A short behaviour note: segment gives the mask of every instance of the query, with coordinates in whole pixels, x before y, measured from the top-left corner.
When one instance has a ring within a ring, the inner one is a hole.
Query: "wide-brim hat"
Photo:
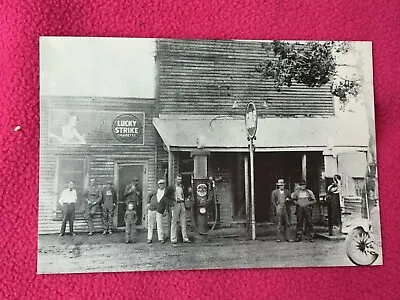
[[[284,179],[279,179],[276,184],[278,186],[285,186],[285,182]]]
[[[334,175],[333,180],[335,183],[339,183],[337,182],[341,181],[342,178],[341,177],[339,174],[335,174],[337,175]]]
[[[161,180],[158,180],[157,184],[165,184],[165,180],[163,179],[159,179]]]

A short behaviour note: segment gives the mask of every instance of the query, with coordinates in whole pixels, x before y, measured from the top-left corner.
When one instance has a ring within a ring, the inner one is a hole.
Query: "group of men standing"
[[[161,243],[165,243],[162,222],[163,215],[164,217],[169,209],[172,215],[171,226],[171,236],[170,234],[171,243],[175,246],[177,243],[177,238],[178,220],[180,221],[182,237],[184,243],[191,243],[187,235],[186,220],[186,213],[185,200],[187,196],[182,183],[182,176],[178,174],[173,185],[166,187],[166,183],[164,179],[160,179],[157,183],[157,189],[150,193],[148,199],[148,228],[147,243],[152,243],[154,226],[156,222],[157,228],[158,241]]]
[[[282,240],[281,232],[283,228],[286,241],[293,241],[290,239],[291,207],[295,206],[295,214],[297,218],[296,238],[296,242],[301,241],[304,236],[308,236],[310,242],[314,242],[314,234],[312,218],[312,209],[314,204],[316,204],[316,199],[312,191],[306,188],[306,181],[302,181],[292,194],[285,187],[285,182],[283,179],[279,179],[276,184],[277,188],[271,193],[271,202],[274,207],[276,213],[277,237],[277,243]],[[340,195],[341,176],[337,174],[333,178],[333,182],[327,187],[325,201],[328,212],[328,225],[329,235],[334,235],[334,228],[338,228],[340,232],[342,226],[341,215],[341,210],[344,205],[341,201],[342,199]]]
[[[277,224],[277,242],[280,242],[282,238],[281,236],[282,226],[285,236],[285,240],[291,242],[290,234],[291,205],[295,205],[296,209],[295,214],[297,217],[297,225],[296,242],[300,242],[304,235],[309,237],[310,242],[314,242],[314,234],[312,220],[312,206],[316,203],[316,199],[312,191],[306,188],[306,181],[303,180],[299,185],[299,189],[297,189],[291,194],[288,189],[285,188],[285,183],[283,179],[279,179],[277,182],[277,188],[271,192],[271,202],[276,212]]]
[[[172,211],[170,239],[173,245],[177,244],[178,219],[180,221],[183,243],[190,243],[187,233],[186,224],[186,213],[185,200],[188,196],[182,184],[182,175],[177,175],[174,184],[167,187],[164,179],[158,180],[156,189],[150,193],[147,202],[147,243],[152,243],[155,223],[157,227],[157,238],[160,243],[165,243],[162,221],[167,212]],[[271,193],[271,202],[276,213],[277,242],[281,242],[283,229],[285,241],[290,242],[291,208],[294,204],[297,219],[296,242],[301,241],[304,236],[308,236],[310,242],[314,242],[314,234],[312,218],[312,208],[316,201],[314,194],[311,190],[306,188],[306,181],[301,181],[298,188],[292,193],[286,188],[284,179],[279,179],[276,184],[277,188]],[[98,208],[102,208],[103,235],[112,233],[113,214],[117,203],[117,194],[111,182],[108,182],[106,188],[102,190],[96,183],[96,179],[91,179],[89,187],[84,191],[83,196],[85,207],[85,218],[88,224],[89,236],[93,235],[94,229],[93,221]],[[142,194],[137,177],[133,182],[127,185],[124,191],[126,210],[124,218],[125,222],[126,243],[133,242],[138,219],[142,214],[141,210]],[[59,202],[62,207],[63,217],[60,236],[65,235],[66,223],[69,222],[70,232],[74,236],[73,223],[77,196],[73,182],[69,182],[68,187],[61,194]],[[340,223],[340,205],[328,205],[332,207],[330,213],[333,217],[329,225],[330,231],[332,226]],[[328,201],[334,203],[338,188],[339,176],[328,189]]]
[[[177,245],[177,239],[178,219],[180,223],[182,235],[184,243],[190,243],[187,233],[186,226],[186,215],[185,200],[187,196],[182,183],[182,176],[178,174],[173,185],[166,187],[166,183],[164,179],[160,179],[157,183],[157,189],[150,193],[147,202],[147,212],[148,230],[147,243],[152,243],[154,226],[156,222],[157,228],[158,242],[165,243],[163,230],[162,219],[170,209],[172,215],[171,226],[171,233],[170,237],[173,245]],[[113,214],[117,203],[117,194],[113,186],[111,181],[107,183],[106,189],[102,189],[96,184],[96,180],[92,178],[87,189],[83,192],[84,206],[84,215],[87,222],[89,231],[88,235],[92,236],[94,232],[94,219],[99,207],[102,211],[103,235],[108,234],[112,234]],[[134,178],[132,183],[128,184],[124,191],[124,196],[126,207],[126,211],[124,217],[125,225],[125,237],[126,243],[130,243],[134,241],[137,223],[139,218],[142,214],[141,210],[142,192],[140,188],[138,179]],[[62,207],[63,217],[60,236],[65,235],[66,223],[69,222],[70,234],[75,235],[73,225],[77,195],[73,182],[71,181],[66,189],[62,191],[59,202]]]
[[[117,194],[113,186],[112,181],[109,181],[104,189],[96,184],[96,179],[90,179],[89,187],[84,191],[82,196],[83,200],[84,216],[88,226],[89,231],[88,235],[92,236],[94,232],[94,219],[98,210],[101,209],[102,215],[103,235],[112,234],[114,212],[117,204]],[[59,201],[62,208],[63,216],[61,230],[59,235],[62,236],[65,234],[66,224],[68,222],[71,235],[75,235],[73,225],[77,199],[77,194],[74,188],[74,183],[70,181],[67,188],[62,191]],[[124,194],[127,208],[131,202],[134,206],[134,216],[133,220],[135,224],[137,220],[136,213],[140,207],[142,194],[138,184],[138,179],[135,178],[133,182],[127,186]]]

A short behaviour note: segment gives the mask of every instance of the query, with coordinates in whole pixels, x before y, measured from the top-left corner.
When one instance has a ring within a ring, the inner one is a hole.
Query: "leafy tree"
[[[358,80],[350,80],[339,76],[337,70],[338,66],[334,53],[347,53],[349,50],[349,44],[345,42],[298,42],[294,43],[279,41],[275,41],[261,44],[263,48],[267,53],[273,53],[274,57],[261,63],[256,67],[256,71],[265,79],[272,79],[275,87],[279,92],[283,86],[291,87],[293,83],[302,84],[311,87],[319,87],[330,83],[331,93],[339,98],[343,109],[348,102],[351,96],[357,96],[360,88],[360,84]]]
[[[256,67],[256,71],[265,79],[272,79],[275,87],[279,92],[283,86],[290,87],[293,83],[301,84],[311,87],[318,87],[329,84],[331,93],[339,98],[341,105],[341,109],[344,110],[350,98],[355,97],[360,93],[362,94],[366,108],[369,127],[368,169],[366,172],[366,179],[367,199],[372,200],[377,199],[377,185],[376,152],[375,131],[373,111],[372,68],[372,63],[370,55],[371,51],[370,45],[363,45],[360,43],[355,43],[352,50],[356,53],[356,66],[358,70],[363,70],[356,79],[341,78],[337,71],[340,66],[337,62],[337,58],[335,54],[347,53],[350,49],[350,44],[346,42],[292,42],[275,41],[262,44],[263,49],[269,54],[273,53],[273,57],[268,59],[261,63]]]

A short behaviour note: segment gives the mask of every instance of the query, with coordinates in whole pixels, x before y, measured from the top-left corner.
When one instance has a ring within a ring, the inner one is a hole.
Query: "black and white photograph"
[[[37,274],[260,268],[376,266],[383,264],[377,171],[373,79],[373,43],[365,41],[212,40],[149,38],[55,37],[40,37],[40,152]]]

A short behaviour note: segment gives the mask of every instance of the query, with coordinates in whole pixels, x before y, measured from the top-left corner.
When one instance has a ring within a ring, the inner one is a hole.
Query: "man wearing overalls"
[[[303,234],[303,224],[305,221],[306,229],[305,234],[310,236],[310,242],[314,242],[313,238],[314,238],[313,226],[312,221],[312,205],[316,203],[316,199],[312,191],[306,188],[306,181],[303,180],[300,184],[300,189],[294,192],[292,195],[293,200],[297,207],[297,233],[296,242],[301,241]]]

